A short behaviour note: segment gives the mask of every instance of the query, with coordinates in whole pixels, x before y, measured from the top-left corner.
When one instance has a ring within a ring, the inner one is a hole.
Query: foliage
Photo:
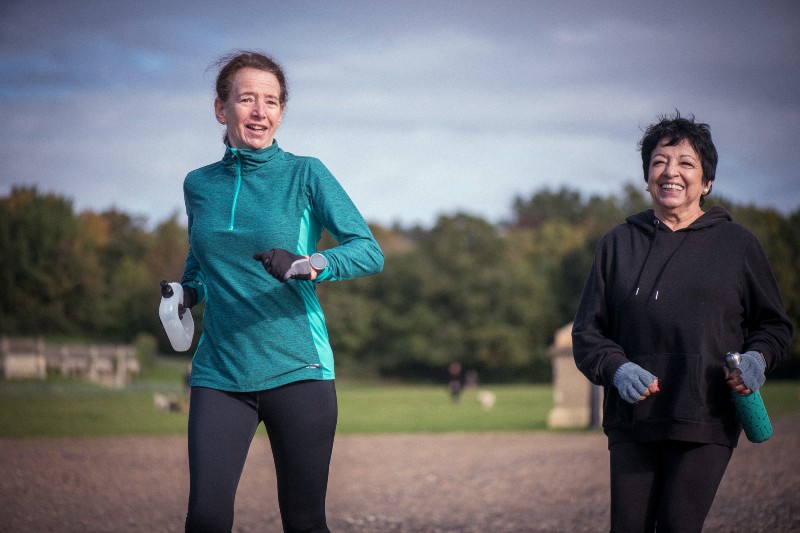
[[[449,363],[459,361],[465,369],[477,370],[482,382],[550,381],[551,373],[547,350],[555,330],[572,320],[598,239],[615,224],[650,205],[641,186],[629,185],[618,195],[584,197],[572,189],[544,190],[514,200],[510,219],[497,225],[464,213],[441,216],[431,228],[372,227],[387,257],[382,274],[346,282],[318,284],[340,376],[369,377],[444,382]],[[119,342],[157,342],[156,352],[172,353],[157,317],[160,279],[179,280],[188,247],[186,229],[175,215],[148,231],[144,220],[116,211],[75,213],[69,200],[31,188],[14,188],[7,197],[0,198],[0,334],[77,337]],[[712,197],[708,205],[720,204],[759,238],[770,260],[790,317],[796,325],[800,323],[800,275],[796,267],[800,252],[800,209],[788,215]],[[800,376],[800,335],[796,335],[788,359],[771,378]],[[198,333],[202,328],[202,305],[192,309]],[[323,248],[336,245],[326,233]]]
[[[134,344],[134,350],[135,356],[142,370],[147,370],[154,364],[157,354],[157,342],[154,336],[148,333],[141,332],[137,335]]]
[[[169,346],[158,321],[156,309],[159,299],[158,282],[162,277],[179,278],[188,247],[186,232],[174,216],[151,231],[145,230],[145,221],[114,210],[97,214],[89,211],[75,215],[70,201],[51,194],[41,194],[34,188],[14,188],[7,198],[0,199],[0,333],[13,335],[80,336],[120,342],[133,342],[138,334],[144,332],[156,335],[162,349]]]

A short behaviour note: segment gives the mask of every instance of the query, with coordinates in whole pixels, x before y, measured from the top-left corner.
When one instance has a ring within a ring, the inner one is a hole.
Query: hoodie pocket
[[[700,420],[702,416],[700,386],[699,387],[701,357],[697,354],[676,353],[678,354],[669,354],[649,355],[632,357],[631,360],[659,378],[659,392],[645,400],[632,406],[632,420],[636,421],[652,419],[671,418],[689,420]]]

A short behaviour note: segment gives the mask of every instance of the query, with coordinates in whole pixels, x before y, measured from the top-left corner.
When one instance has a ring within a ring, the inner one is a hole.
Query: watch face
[[[325,257],[319,253],[311,254],[310,259],[309,259],[311,266],[317,270],[323,270],[327,265],[327,261]]]

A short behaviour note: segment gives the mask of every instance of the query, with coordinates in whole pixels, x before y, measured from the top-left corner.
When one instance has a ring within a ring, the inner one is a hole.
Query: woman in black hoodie
[[[648,127],[640,143],[644,175],[654,208],[631,216],[624,223],[613,228],[600,240],[574,322],[573,333],[575,363],[591,382],[604,386],[603,428],[609,439],[611,470],[611,531],[700,531],[742,430],[730,396],[732,390],[748,395],[762,386],[765,372],[773,369],[784,357],[792,332],[771,267],[757,239],[719,206],[703,212],[704,197],[711,192],[718,157],[707,125],[675,114]],[[742,352],[742,370],[729,374],[724,368],[724,355],[730,351]]]

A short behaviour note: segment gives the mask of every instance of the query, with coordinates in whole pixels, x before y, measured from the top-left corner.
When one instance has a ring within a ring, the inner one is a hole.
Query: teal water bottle
[[[743,428],[748,440],[754,443],[759,443],[767,440],[773,435],[773,429],[762,398],[759,391],[754,391],[750,394],[746,396],[741,395],[737,392],[733,391],[731,394],[739,416]],[[740,353],[735,352],[729,352],[726,356],[725,361],[727,367],[731,372],[738,369],[741,359]]]

